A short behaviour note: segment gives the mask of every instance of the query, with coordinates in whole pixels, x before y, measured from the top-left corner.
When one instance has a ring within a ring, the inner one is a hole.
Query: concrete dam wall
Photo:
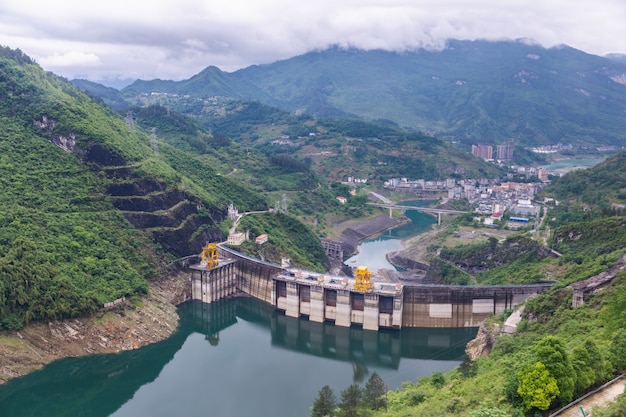
[[[308,318],[312,322],[331,322],[338,326],[348,327],[356,325],[368,330],[377,330],[381,328],[422,327],[476,327],[489,316],[513,309],[517,304],[550,288],[553,284],[543,284],[516,286],[458,286],[436,285],[411,285],[396,283],[372,282],[370,288],[364,291],[354,289],[355,279],[334,276],[292,268],[286,268],[246,256],[227,247],[219,245],[219,265],[209,269],[202,265],[191,266],[192,298],[208,303],[243,293],[268,303],[287,316]]]

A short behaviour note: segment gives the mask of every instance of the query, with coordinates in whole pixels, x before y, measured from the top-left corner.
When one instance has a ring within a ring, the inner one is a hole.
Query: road
[[[586,416],[588,417],[592,416],[592,408],[595,406],[601,406],[615,400],[615,398],[624,392],[624,388],[626,384],[626,381],[622,378],[605,387],[597,392],[589,396],[578,402],[573,403],[569,406],[549,416],[552,417],[582,417],[579,411],[580,407],[582,406]]]

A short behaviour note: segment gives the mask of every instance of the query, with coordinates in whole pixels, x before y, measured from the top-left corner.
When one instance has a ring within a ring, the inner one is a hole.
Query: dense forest
[[[191,120],[159,107],[137,109],[122,116],[102,105],[101,101],[86,95],[61,78],[46,72],[20,51],[3,48],[0,52],[0,118],[3,128],[0,132],[0,262],[0,329],[18,329],[32,321],[68,318],[94,313],[106,303],[122,297],[140,297],[149,290],[148,281],[167,272],[164,265],[174,258],[199,253],[207,241],[224,240],[230,224],[226,216],[227,206],[232,203],[243,211],[268,209],[267,198],[221,172],[233,172],[228,150],[219,150],[232,144],[229,140],[206,134]],[[283,237],[286,245],[294,235],[308,250],[299,254],[296,244],[292,256],[296,264],[324,268],[325,258],[318,240],[311,232],[294,234],[293,230],[309,230],[300,222],[292,217],[278,216],[272,220],[272,227],[292,231]],[[234,149],[233,154],[244,155],[243,151]],[[158,129],[160,137],[151,134]]]

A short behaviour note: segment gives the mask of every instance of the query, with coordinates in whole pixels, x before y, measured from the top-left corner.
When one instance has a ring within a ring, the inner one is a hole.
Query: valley
[[[626,245],[626,153],[622,152],[624,98],[623,65],[568,48],[546,48],[514,42],[459,41],[450,50],[400,54],[335,48],[230,74],[211,66],[193,78],[178,82],[138,81],[121,91],[99,90],[93,84],[74,82],[98,98],[49,73],[20,51],[0,50],[0,183],[0,340],[2,381],[27,373],[57,358],[134,349],[173,337],[179,324],[173,305],[189,298],[183,289],[188,277],[175,260],[199,253],[207,242],[225,242],[234,224],[227,207],[258,214],[243,216],[237,230],[250,236],[237,250],[276,263],[287,257],[295,267],[325,273],[331,266],[319,239],[343,239],[350,254],[361,240],[406,221],[403,214],[371,206],[370,191],[398,203],[418,196],[435,200],[435,204],[464,214],[442,217],[442,224],[404,243],[402,252],[390,256],[415,267],[435,285],[473,286],[547,284],[554,288],[525,302],[515,334],[498,334],[511,311],[492,315],[482,324],[496,334],[489,356],[471,359],[454,356],[459,366],[420,374],[412,371],[384,395],[388,409],[362,411],[380,416],[518,416],[550,413],[626,370],[624,311],[625,276],[619,267]],[[513,160],[498,164],[470,154],[472,145],[495,145],[515,141]],[[581,305],[573,305],[573,285],[609,270],[616,274],[601,291],[586,293]],[[532,148],[551,150],[561,142],[557,155],[532,152]],[[545,384],[542,397],[531,389],[534,380]],[[277,325],[304,328],[310,321],[297,321]],[[491,59],[503,63],[495,72],[484,64]],[[371,74],[384,63],[386,78]],[[224,317],[236,320],[232,305]],[[216,343],[214,331],[203,342]],[[580,155],[590,157],[584,162],[572,162]],[[555,164],[572,157],[568,167]],[[433,335],[434,346],[446,339]],[[106,311],[114,300],[125,300]],[[323,332],[337,331],[328,323]],[[355,346],[364,344],[360,332]],[[405,349],[419,344],[417,337]]]

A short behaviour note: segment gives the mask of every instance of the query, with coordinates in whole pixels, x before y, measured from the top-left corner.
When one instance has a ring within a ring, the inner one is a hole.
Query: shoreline
[[[112,353],[137,349],[169,338],[177,330],[179,318],[176,309],[177,305],[189,299],[190,295],[185,293],[185,284],[189,278],[183,271],[171,276],[166,276],[149,282],[150,292],[136,304],[128,300],[116,307],[88,317],[37,323],[33,323],[18,331],[0,331],[0,384],[36,371],[53,362],[63,358]],[[355,254],[359,243],[410,221],[408,218],[394,219],[385,214],[377,216],[349,226],[341,232],[340,241],[353,251],[351,256]],[[428,231],[402,240],[403,250],[395,253],[405,253],[416,242],[437,231],[432,229]]]
[[[175,307],[188,299],[185,288],[188,278],[183,272],[175,275],[149,281],[150,290],[148,295],[142,298],[137,304],[127,301],[116,307],[88,317],[33,323],[17,331],[4,331],[0,333],[0,385],[38,370],[51,363],[60,359],[118,352],[137,349],[169,338],[178,329],[179,317]]]

